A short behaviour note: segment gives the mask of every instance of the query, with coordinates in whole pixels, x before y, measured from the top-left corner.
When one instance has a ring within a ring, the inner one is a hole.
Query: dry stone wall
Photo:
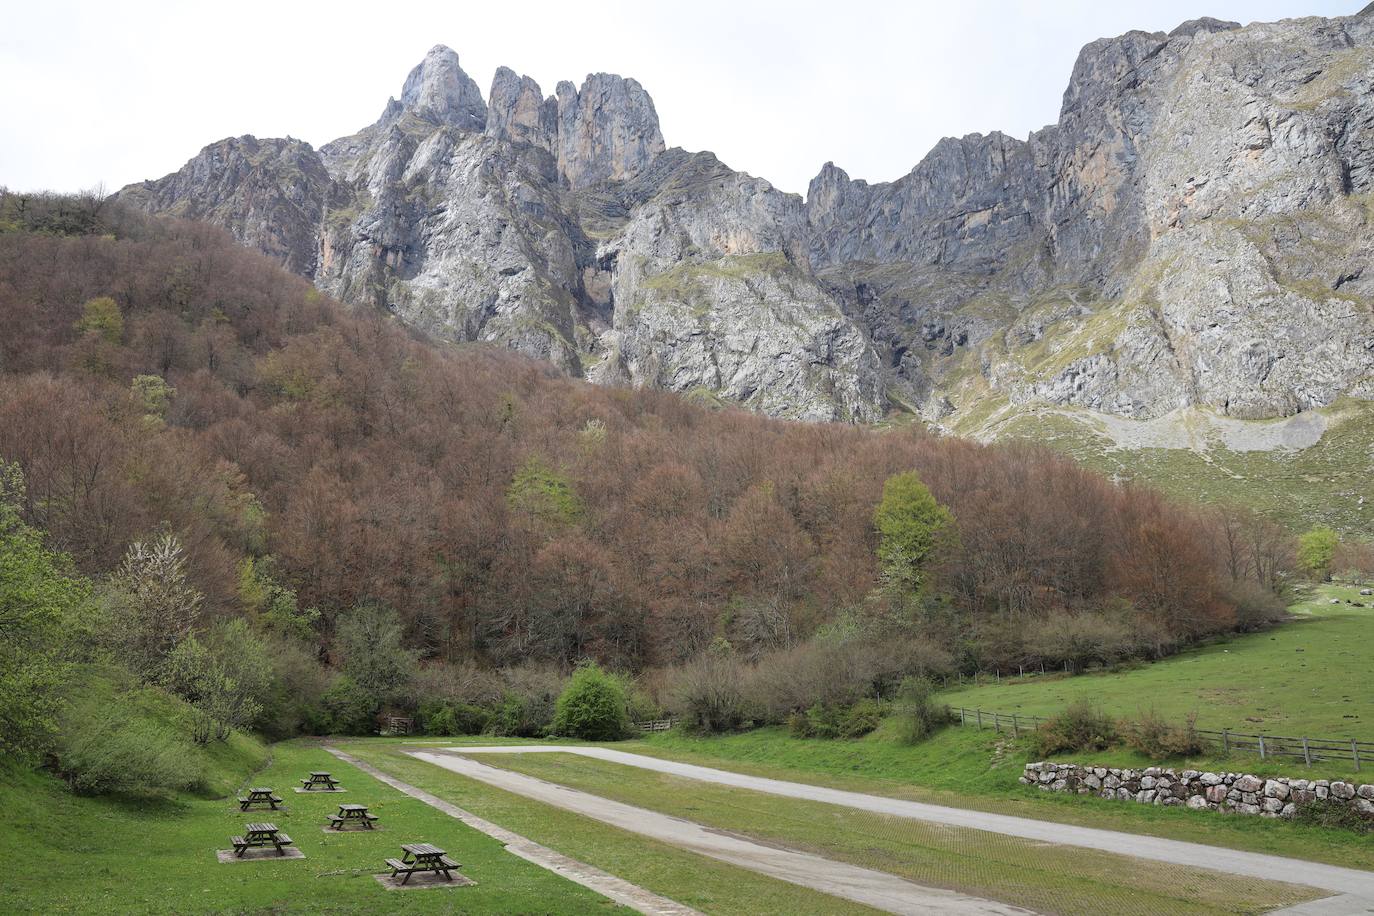
[[[1047,762],[1028,763],[1019,782],[1042,790],[1081,794],[1154,805],[1175,806],[1271,817],[1291,817],[1300,806],[1314,801],[1331,799],[1345,804],[1367,817],[1374,817],[1374,785],[1325,780],[1266,778],[1246,774],[1184,771],[1154,767],[1139,769],[1096,767]]]

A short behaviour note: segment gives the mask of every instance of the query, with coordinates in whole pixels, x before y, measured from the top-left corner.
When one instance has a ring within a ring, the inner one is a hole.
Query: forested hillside
[[[92,594],[75,607],[134,605],[130,582],[164,550],[184,550],[184,616],[133,675],[166,683],[165,659],[179,642],[241,618],[300,709],[277,729],[364,728],[381,709],[413,710],[417,694],[491,712],[516,695],[549,697],[575,661],[592,658],[651,687],[682,682],[698,656],[772,684],[754,714],[783,716],[820,700],[851,701],[908,675],[1031,663],[1078,664],[1163,652],[1213,632],[1262,623],[1279,605],[1274,596],[1292,559],[1287,537],[1241,511],[1195,513],[1144,489],[1116,485],[1042,448],[980,445],[918,433],[775,421],[736,409],[710,409],[673,394],[589,386],[496,346],[431,343],[380,312],[345,308],[208,225],[144,217],[99,200],[5,195],[0,200],[0,457],[21,469],[25,486],[9,488],[25,525],[46,532],[46,548],[69,555]],[[644,704],[672,703],[687,690],[662,688]]]

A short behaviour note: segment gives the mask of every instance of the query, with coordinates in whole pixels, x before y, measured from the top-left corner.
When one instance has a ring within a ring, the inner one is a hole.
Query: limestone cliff
[[[1022,140],[995,132],[943,140],[901,180],[869,185],[827,162],[803,199],[727,167],[710,154],[666,149],[652,99],[635,80],[599,73],[545,96],[536,81],[501,67],[485,102],[448,48],[432,49],[373,125],[314,150],[300,141],[236,138],[208,146],[179,173],[119,192],[140,207],[215,221],[347,301],[375,306],[439,337],[499,342],[599,382],[651,386],[744,403],[774,415],[866,421],[903,405],[946,429],[986,428],[1000,413],[1048,403],[1143,419],[1194,406],[1237,418],[1277,417],[1329,404],[1342,395],[1374,396],[1374,15],[1247,25],[1200,18],[1167,33],[1133,32],[1087,45],[1072,70],[1058,121]]]

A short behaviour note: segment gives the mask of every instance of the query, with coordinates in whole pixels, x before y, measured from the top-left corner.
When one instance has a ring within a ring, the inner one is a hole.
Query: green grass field
[[[274,746],[271,764],[251,777],[252,783],[274,786],[285,800],[287,811],[244,815],[230,799],[121,800],[74,797],[54,778],[33,772],[0,774],[0,804],[5,812],[5,829],[0,832],[0,860],[6,864],[0,887],[0,913],[375,913],[583,913],[620,909],[602,897],[504,851],[500,843],[380,783],[313,746],[291,743]],[[445,848],[477,885],[463,888],[387,891],[372,878],[405,842],[431,842]],[[276,822],[306,854],[306,859],[220,864],[214,855],[249,819]],[[368,804],[381,818],[382,831],[323,834],[324,817],[342,801]],[[343,781],[347,794],[310,796],[290,791],[298,779],[312,769],[330,769]]]
[[[745,915],[763,913],[812,915],[874,913],[872,909],[690,853],[475,781],[405,755],[402,749],[414,743],[385,740],[342,741],[338,747],[384,771],[542,844],[677,901],[709,913]],[[620,742],[615,747],[632,748],[630,743]],[[466,743],[492,743],[470,738]],[[455,744],[451,740],[429,744]]]
[[[1199,727],[1281,735],[1374,741],[1374,692],[1369,689],[1370,670],[1374,663],[1374,609],[1329,604],[1331,597],[1372,603],[1353,587],[1324,585],[1292,609],[1297,619],[1268,631],[1240,636],[1136,668],[1072,676],[1032,676],[942,692],[938,699],[953,706],[1044,716],[1055,714],[1073,701],[1084,699],[1121,718],[1133,718],[1149,708],[1176,722],[1195,712]]]
[[[731,788],[572,755],[483,756],[483,762],[759,840],[902,876],[923,885],[943,887],[1048,913],[1156,914],[1255,913],[1318,896],[1309,889],[1224,876],[1210,872],[1044,843]]]

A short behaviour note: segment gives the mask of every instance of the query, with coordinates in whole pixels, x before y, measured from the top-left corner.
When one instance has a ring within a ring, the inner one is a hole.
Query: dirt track
[[[760,777],[593,746],[532,745],[528,746],[461,747],[439,752],[411,752],[417,757],[483,781],[563,807],[612,823],[597,814],[618,803],[482,764],[459,755],[526,753],[567,753],[760,792],[839,805],[867,811],[999,833],[1049,843],[1078,846],[1140,858],[1319,888],[1339,896],[1289,909],[1291,913],[1359,914],[1374,913],[1374,872],[1181,841],[942,806]],[[645,815],[680,825],[689,823],[631,806],[618,806],[629,810],[621,813],[624,829],[644,833]],[[965,897],[971,912],[1026,912],[987,901]],[[893,910],[887,905],[862,901],[895,912],[957,912],[947,906],[913,910]],[[827,886],[816,888],[852,899],[860,899]],[[889,880],[900,880],[878,872],[859,869]],[[688,824],[698,831],[707,831],[699,825]]]

